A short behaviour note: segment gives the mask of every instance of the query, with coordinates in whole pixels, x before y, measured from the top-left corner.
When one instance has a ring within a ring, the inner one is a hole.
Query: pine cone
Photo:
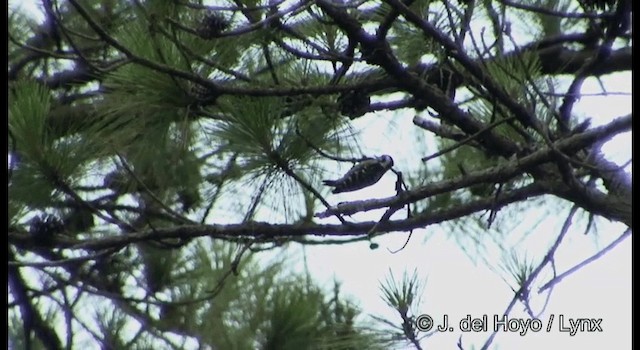
[[[196,31],[201,38],[206,39],[212,39],[218,37],[224,30],[228,28],[230,24],[228,20],[220,14],[214,13],[209,13],[202,19]]]
[[[64,220],[64,224],[66,228],[70,231],[79,232],[83,232],[88,230],[93,227],[95,223],[93,215],[91,211],[83,208],[75,208],[65,216]]]
[[[612,9],[614,8],[616,4],[616,0],[579,0],[580,5],[587,11],[604,11],[608,9],[606,8]]]
[[[189,83],[189,89],[188,94],[197,101],[198,104],[203,105],[209,105],[213,104],[219,95],[218,92],[209,88],[196,83]]]
[[[340,112],[344,115],[348,116],[349,118],[353,119],[362,115],[365,113],[370,104],[370,98],[367,93],[362,91],[353,90],[344,93],[339,96],[337,100],[340,108]]]
[[[196,83],[191,83],[189,89],[189,94],[193,97],[198,100],[208,100],[214,97],[216,97],[217,93],[206,87]]]
[[[32,219],[30,223],[29,232],[36,243],[40,245],[48,245],[51,243],[53,235],[62,233],[66,229],[61,219],[55,215],[51,214],[43,214]]]

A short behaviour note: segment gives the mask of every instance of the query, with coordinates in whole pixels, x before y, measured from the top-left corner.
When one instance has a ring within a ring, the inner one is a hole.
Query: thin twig
[[[553,287],[557,284],[562,280],[572,274],[576,272],[580,269],[603,256],[610,251],[616,246],[622,242],[631,235],[631,229],[626,229],[624,233],[600,251],[593,255],[549,281],[539,288],[538,292],[541,293],[546,290]]]
[[[316,152],[323,157],[334,161],[341,162],[347,162],[356,163],[372,159],[371,157],[351,158],[347,158],[336,156],[331,155],[325,152],[315,145],[306,137],[302,134],[296,121],[295,131],[298,136],[303,139],[306,144]]]
[[[164,203],[161,199],[157,197],[135,173],[131,167],[127,163],[125,157],[118,152],[116,152],[121,164],[120,165],[126,170],[128,174],[132,176],[137,183],[142,187],[146,194],[147,194],[162,208],[169,214],[184,223],[191,224],[195,222],[177,212]]]
[[[577,206],[573,206],[568,215],[559,234],[554,243],[538,266],[533,270],[515,293],[511,301],[505,310],[501,315],[509,315],[511,311],[518,301],[521,301],[524,295],[528,293],[534,280],[536,279],[545,266],[553,260],[555,253],[571,225],[573,217],[577,211],[578,207]],[[494,330],[480,349],[484,350],[488,349],[498,332]]]
[[[502,119],[498,120],[488,125],[483,129],[479,131],[474,134],[467,137],[451,146],[445,148],[431,155],[422,158],[423,163],[427,161],[438,157],[454,150],[478,138],[484,133],[490,130],[503,123],[516,119],[514,115],[513,117],[509,117]]]

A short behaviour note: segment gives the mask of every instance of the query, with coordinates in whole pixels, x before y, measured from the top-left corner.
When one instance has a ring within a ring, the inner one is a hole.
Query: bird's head
[[[394,166],[394,162],[391,156],[387,155],[383,155],[379,157],[377,157],[377,158],[385,169],[389,169]]]

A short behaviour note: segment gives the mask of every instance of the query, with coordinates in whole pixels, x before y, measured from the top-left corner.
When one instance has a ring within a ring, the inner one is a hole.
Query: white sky
[[[334,278],[342,282],[342,291],[355,299],[365,313],[377,315],[399,323],[398,316],[381,300],[380,284],[391,270],[397,278],[416,269],[420,278],[426,281],[421,307],[415,312],[431,314],[439,325],[444,314],[449,316],[450,325],[456,328],[454,332],[437,334],[422,342],[423,348],[438,349],[454,349],[461,334],[464,349],[480,348],[491,332],[463,333],[459,331],[457,322],[468,314],[475,318],[487,314],[491,329],[493,315],[501,315],[511,300],[513,293],[501,277],[510,278],[496,268],[502,259],[498,256],[489,254],[486,258],[493,269],[482,262],[474,263],[440,226],[434,225],[423,229],[415,230],[411,241],[404,251],[392,255],[387,249],[395,250],[404,244],[407,233],[394,233],[375,239],[381,248],[371,251],[366,242],[344,246],[306,247],[308,265],[315,279],[330,289]],[[541,317],[543,330],[537,333],[531,331],[523,336],[513,333],[501,333],[495,338],[491,349],[555,349],[568,348],[591,349],[631,349],[631,238],[628,238],[611,252],[567,278],[555,287],[545,312]],[[574,219],[574,224],[557,255],[557,269],[560,274],[591,255],[618,237],[625,229],[622,225],[598,220],[598,236],[583,234],[586,221]],[[513,237],[522,237],[525,228],[539,217],[544,219],[529,239],[513,247],[520,254],[539,262],[560,229],[569,209],[545,213],[545,208],[533,208],[523,214],[520,231],[513,233]],[[591,117],[593,126],[603,124],[614,118],[631,113],[631,95],[611,95],[583,97],[575,107],[576,114]],[[405,149],[412,146],[397,140],[380,140],[379,136],[392,118],[396,128],[415,128],[411,123],[411,115],[397,117],[363,118],[372,137],[363,139],[373,140],[371,147],[393,156],[399,166]],[[569,318],[602,318],[602,333],[580,332],[574,336],[558,330],[559,315]],[[329,198],[333,202],[393,195],[393,179],[389,174],[372,188]],[[606,154],[619,165],[631,158],[631,133],[626,133],[615,138],[604,147]],[[631,92],[631,72],[602,77],[606,87],[613,92]],[[546,297],[535,292],[550,276],[547,268],[532,294],[534,311],[538,312]],[[588,79],[582,90],[583,93],[601,93],[600,87],[594,79]],[[520,303],[511,312],[511,317],[529,319]],[[295,246],[289,251],[298,257],[302,268],[302,248]],[[555,315],[554,326],[549,333],[544,330],[551,315]],[[363,217],[374,220],[380,216],[380,212],[372,212]],[[35,8],[31,2],[25,2],[20,5],[26,10]],[[15,6],[16,1],[10,1],[9,6]]]

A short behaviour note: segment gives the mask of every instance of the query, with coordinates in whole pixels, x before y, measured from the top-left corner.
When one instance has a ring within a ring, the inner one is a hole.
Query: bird
[[[382,155],[382,156],[362,161],[356,164],[344,175],[340,178],[335,180],[323,180],[323,185],[334,187],[332,193],[336,194],[338,193],[355,191],[372,185],[378,182],[380,179],[394,164],[392,157],[388,155]]]

